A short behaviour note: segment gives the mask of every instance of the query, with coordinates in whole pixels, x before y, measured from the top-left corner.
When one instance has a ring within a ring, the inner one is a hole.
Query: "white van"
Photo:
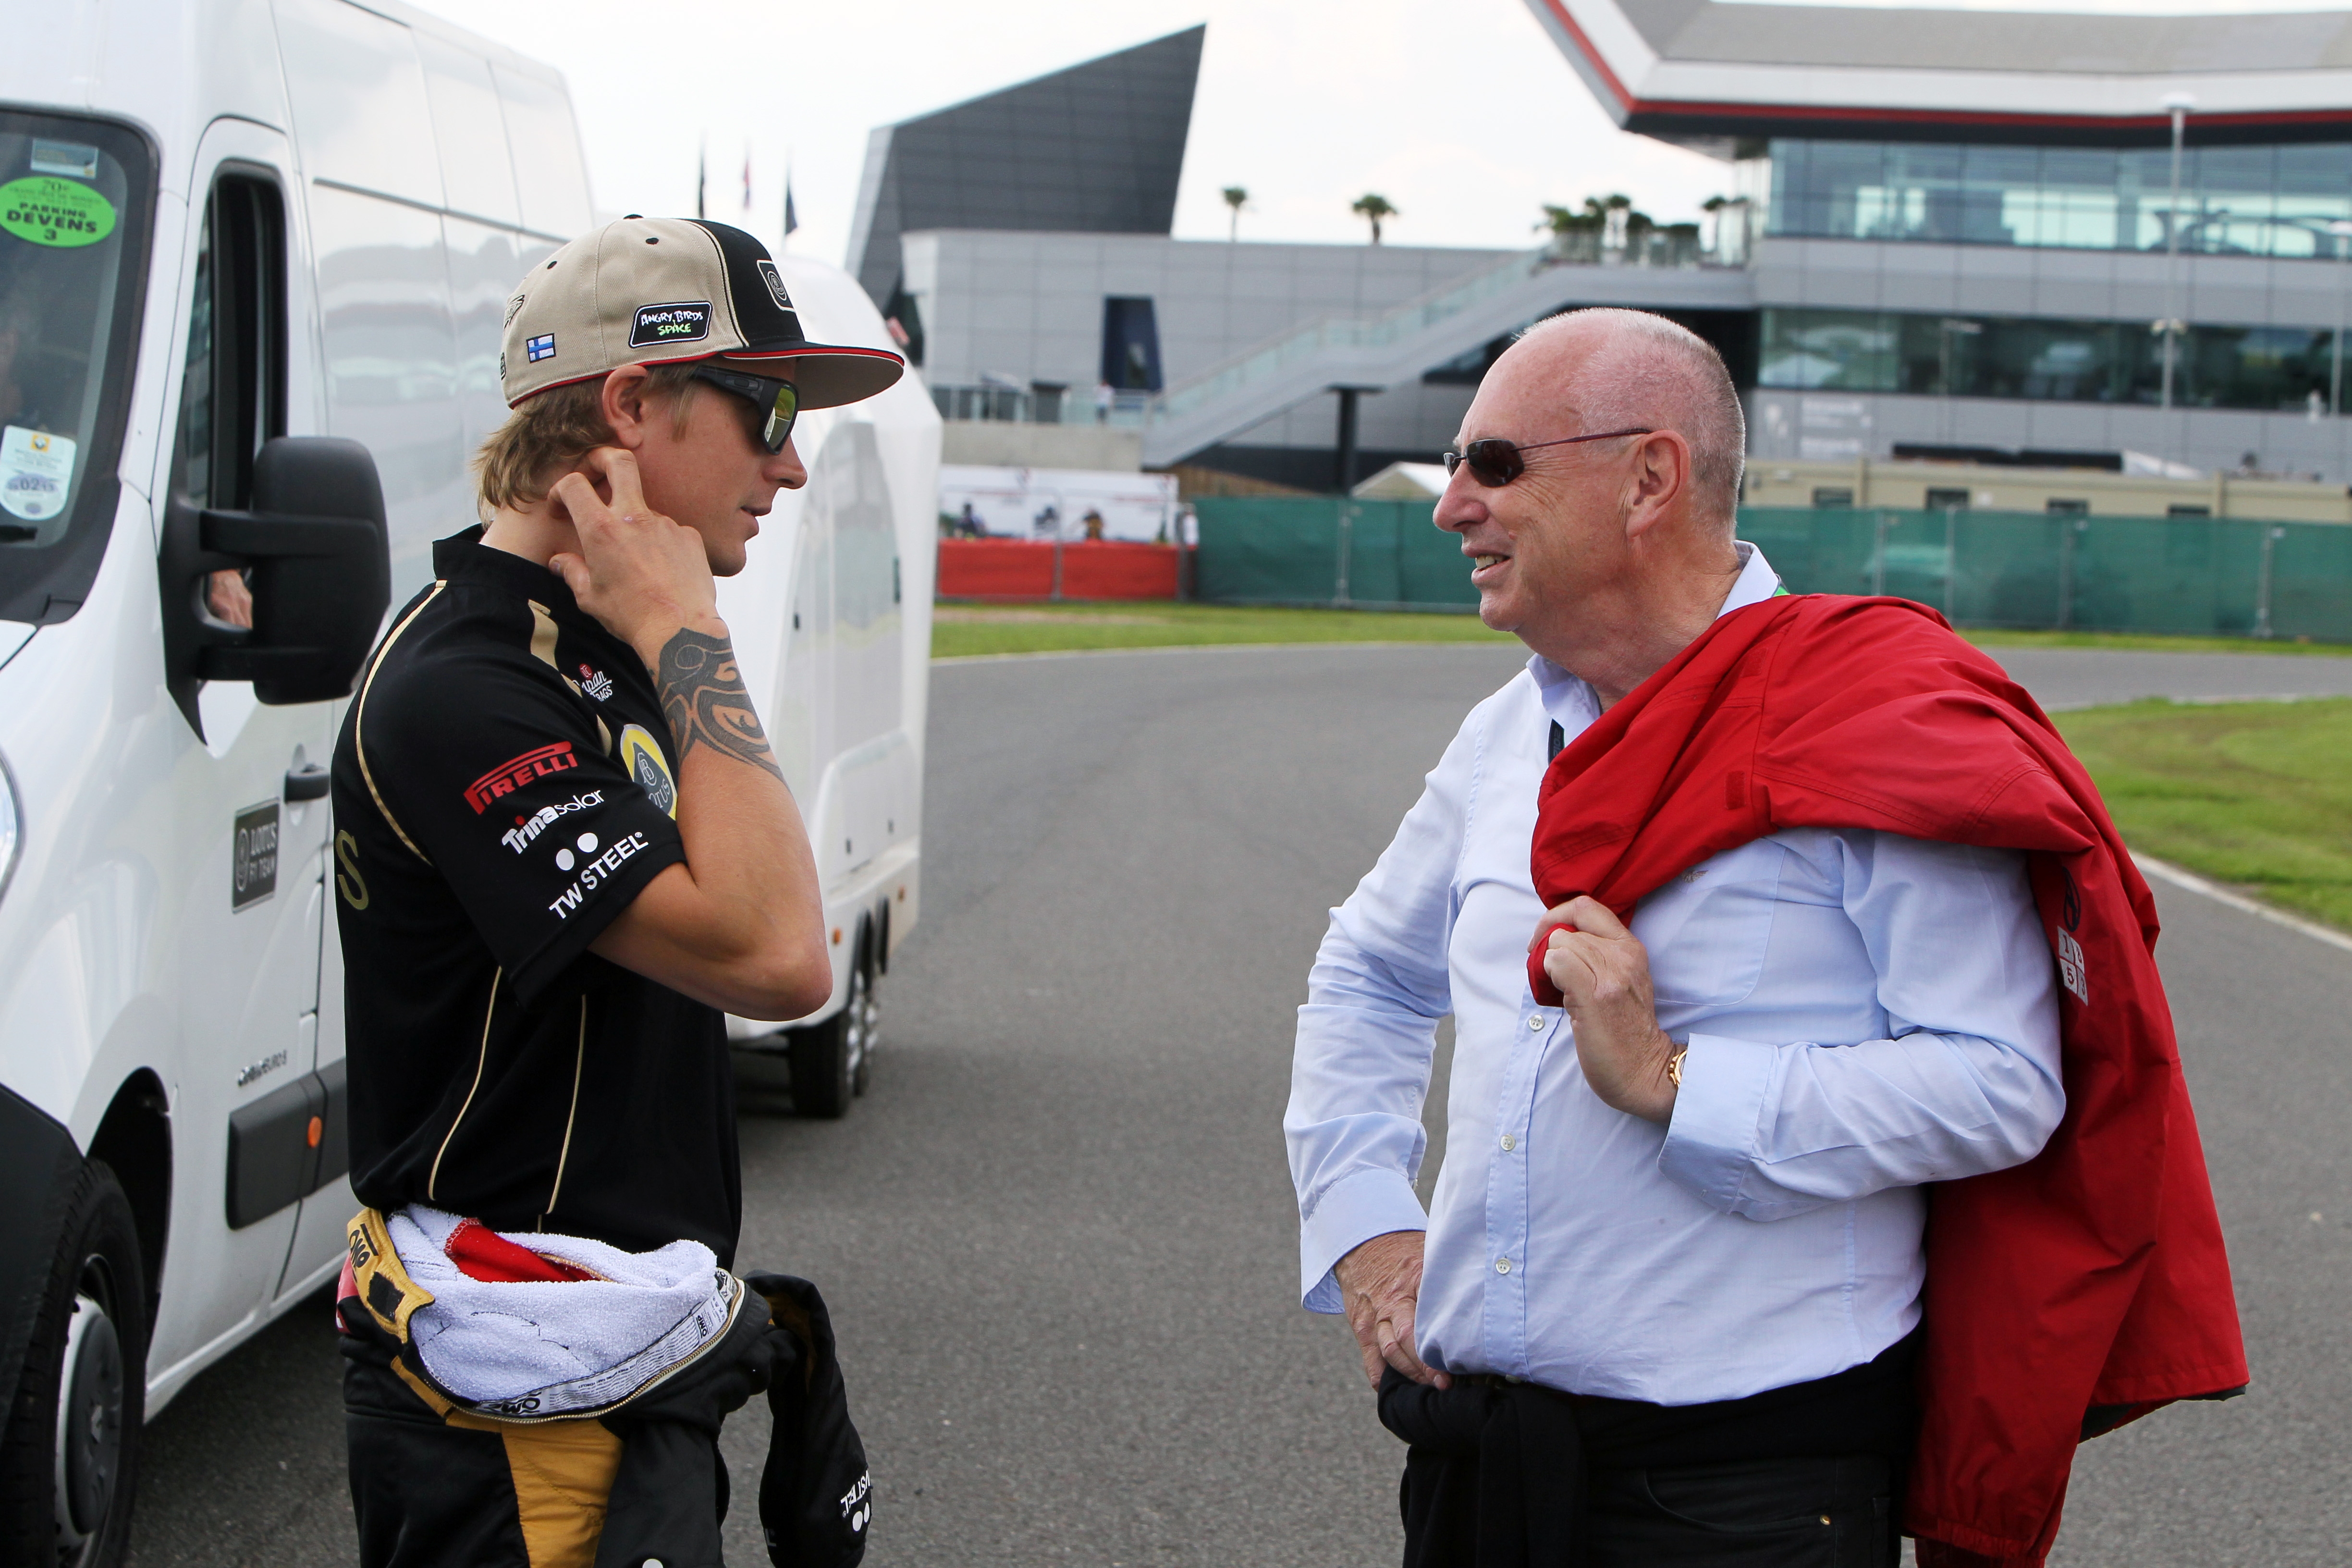
[[[0,62],[0,1386],[13,1394],[0,1447],[0,1562],[112,1563],[124,1552],[140,1425],[201,1369],[333,1275],[353,1200],[343,1173],[341,963],[324,894],[332,866],[325,769],[352,678],[384,614],[426,580],[430,542],[473,520],[468,456],[498,421],[501,305],[527,266],[593,220],[566,88],[553,71],[385,0],[62,0],[13,8]],[[721,605],[817,849],[835,943],[835,996],[814,1026],[779,1036],[737,1023],[744,1044],[789,1052],[801,1110],[838,1115],[862,1078],[877,978],[916,918],[939,424],[912,376],[879,399],[803,417],[797,437],[812,482],[779,503]],[[890,346],[882,321],[845,274],[787,257],[791,293],[824,341]],[[253,629],[242,632],[206,607],[247,581]]]

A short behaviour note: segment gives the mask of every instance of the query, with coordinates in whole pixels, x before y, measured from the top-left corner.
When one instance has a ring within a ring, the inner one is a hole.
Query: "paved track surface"
[[[1438,648],[1201,650],[940,667],[934,682],[926,908],[886,987],[887,1040],[870,1094],[839,1124],[792,1121],[779,1094],[746,1085],[746,1264],[787,1268],[820,1280],[835,1307],[851,1391],[878,1481],[873,1564],[1300,1564],[1350,1568],[1394,1563],[1396,1447],[1374,1424],[1343,1328],[1296,1309],[1295,1215],[1278,1141],[1294,1007],[1328,907],[1368,868],[1465,709],[1516,668],[1507,650]],[[2352,1100],[2352,960],[2307,938],[2160,884],[2168,932],[2161,950],[2239,1277],[2258,1384],[2249,1399],[2173,1409],[2083,1450],[2061,1565],[2334,1563],[2351,1531],[2352,1170],[2338,1109]],[[143,1565],[352,1563],[331,1327],[308,1304],[199,1379],[152,1427],[134,1560]],[[2177,657],[2008,651],[2038,693],[2127,695],[2154,675],[2112,665]],[[767,1422],[755,1403],[726,1437],[740,1504],[729,1530],[730,1562],[762,1562],[751,1506]]]
[[[1996,647],[1986,650],[1998,659],[2049,709],[2072,708],[2158,697],[2203,700],[2352,695],[2352,658],[2326,655],[2248,655]]]

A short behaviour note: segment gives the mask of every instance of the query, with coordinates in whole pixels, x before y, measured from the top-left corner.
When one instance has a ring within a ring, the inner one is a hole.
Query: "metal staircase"
[[[1563,263],[1550,248],[1539,248],[1481,268],[1383,313],[1363,317],[1326,317],[1306,324],[1171,387],[1152,401],[1142,431],[1142,462],[1148,467],[1170,466],[1336,386],[1386,390],[1568,305],[1624,305],[1649,308],[1746,308],[1753,304],[1750,275],[1739,268],[1671,268]]]

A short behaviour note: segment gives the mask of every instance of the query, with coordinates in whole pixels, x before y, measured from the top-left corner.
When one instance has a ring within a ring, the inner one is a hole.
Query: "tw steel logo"
[[[579,766],[571,742],[559,742],[521,753],[480,776],[465,790],[465,798],[478,816],[485,813],[491,803],[534,781]]]

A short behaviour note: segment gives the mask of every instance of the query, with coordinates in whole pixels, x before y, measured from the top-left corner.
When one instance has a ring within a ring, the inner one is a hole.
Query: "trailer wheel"
[[[126,1553],[143,1414],[146,1290],[132,1210],[110,1170],[93,1162],[78,1177],[0,1447],[0,1561],[83,1568],[114,1568]]]
[[[792,1032],[788,1050],[791,1082],[795,1111],[803,1117],[831,1120],[845,1116],[852,1099],[865,1089],[875,1025],[878,1017],[867,939],[862,931],[857,955],[851,967],[843,1007],[822,1023]]]

